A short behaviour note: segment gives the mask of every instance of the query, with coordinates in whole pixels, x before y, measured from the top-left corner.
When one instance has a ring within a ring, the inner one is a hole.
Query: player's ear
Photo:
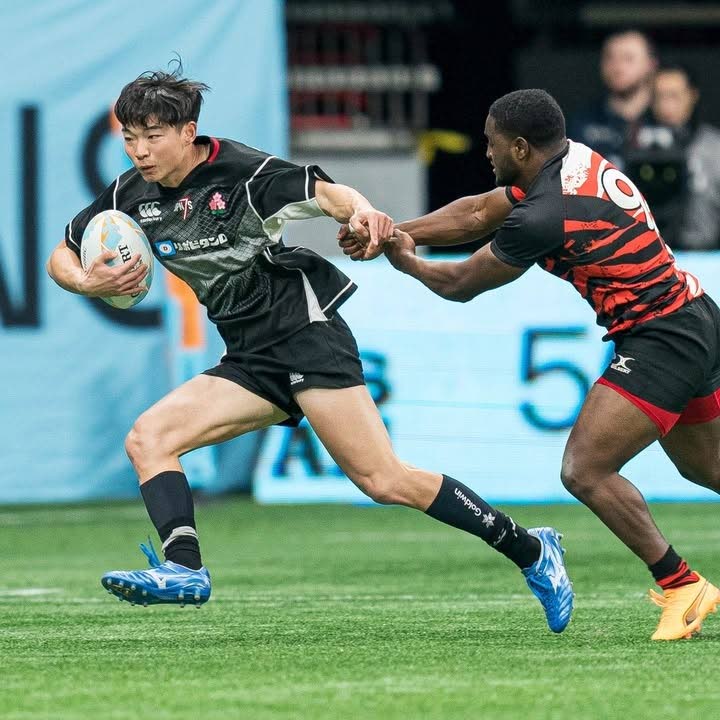
[[[192,144],[197,136],[197,125],[195,121],[189,121],[182,126],[180,133],[182,139],[184,143],[189,145]]]
[[[513,145],[513,150],[515,157],[518,161],[523,161],[528,158],[529,152],[529,144],[523,137],[519,137],[514,140]]]

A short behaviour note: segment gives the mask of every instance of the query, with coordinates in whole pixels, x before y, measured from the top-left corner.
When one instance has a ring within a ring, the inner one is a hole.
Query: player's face
[[[644,37],[637,33],[629,33],[609,39],[603,49],[601,63],[601,72],[604,83],[611,93],[622,95],[632,93],[649,80],[655,70],[655,62]]]
[[[513,155],[512,146],[512,140],[498,131],[494,119],[488,115],[485,126],[485,134],[487,141],[486,155],[492,166],[497,186],[504,186],[514,184],[519,174],[519,168]]]
[[[122,127],[125,151],[135,167],[146,182],[156,182],[169,187],[178,185],[187,173],[187,168],[190,152],[195,135],[194,123],[189,123],[179,128],[159,123],[150,118],[147,127],[139,126]]]
[[[698,91],[690,85],[684,73],[679,71],[662,72],[656,77],[654,91],[653,112],[658,122],[673,127],[681,127],[689,121],[699,97]]]

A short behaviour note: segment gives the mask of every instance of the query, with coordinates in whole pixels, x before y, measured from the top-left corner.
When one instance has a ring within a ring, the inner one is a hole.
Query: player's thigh
[[[157,443],[162,449],[179,455],[201,446],[215,444],[282,421],[289,416],[270,402],[238,384],[224,378],[202,374],[185,383],[161,399],[138,418],[132,432],[142,437],[135,439]]]
[[[706,422],[691,424],[676,424],[673,428],[660,442],[665,452],[681,474],[692,481],[720,492],[720,417]]]
[[[589,392],[567,442],[563,460],[564,480],[567,476],[591,472],[617,472],[627,461],[660,437],[660,432],[655,422],[635,404],[615,390],[605,385],[596,383]]]
[[[360,385],[352,387],[338,389],[312,388],[296,394],[296,400],[319,438],[335,461],[355,483],[380,474],[386,474],[402,467],[393,450],[389,436],[375,404],[365,386]]]

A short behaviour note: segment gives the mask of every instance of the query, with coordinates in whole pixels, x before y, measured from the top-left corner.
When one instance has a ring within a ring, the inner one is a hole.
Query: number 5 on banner
[[[582,339],[586,334],[586,329],[582,327],[568,327],[564,328],[528,328],[523,332],[521,352],[521,381],[526,384],[550,373],[563,373],[578,385],[578,400],[575,406],[563,419],[550,419],[542,416],[535,406],[529,402],[520,403],[520,412],[528,423],[534,427],[544,430],[563,430],[571,427],[576,420],[583,402],[590,388],[590,380],[580,367],[566,360],[556,360],[536,363],[533,356],[539,342],[543,340],[555,340]]]

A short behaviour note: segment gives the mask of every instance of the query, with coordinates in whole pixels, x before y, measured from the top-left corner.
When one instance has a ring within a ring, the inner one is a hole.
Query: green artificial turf
[[[106,569],[142,567],[145,560],[136,546],[151,530],[141,503],[44,508],[0,508],[2,558],[0,584],[0,719],[141,718],[251,719],[282,718],[332,719],[359,718],[663,718],[715,716],[720,700],[717,666],[720,655],[720,618],[711,615],[700,638],[672,643],[650,643],[659,611],[644,597],[651,580],[646,570],[587,510],[578,506],[516,506],[509,510],[525,526],[552,524],[564,531],[568,566],[577,593],[575,618],[562,636],[548,632],[540,607],[514,566],[473,537],[447,528],[409,509],[335,506],[261,507],[242,499],[198,505],[198,520],[205,561],[213,574],[213,598],[204,607],[132,607],[109,596],[98,582]],[[700,571],[720,581],[720,504],[654,505],[657,521],[676,548]]]

